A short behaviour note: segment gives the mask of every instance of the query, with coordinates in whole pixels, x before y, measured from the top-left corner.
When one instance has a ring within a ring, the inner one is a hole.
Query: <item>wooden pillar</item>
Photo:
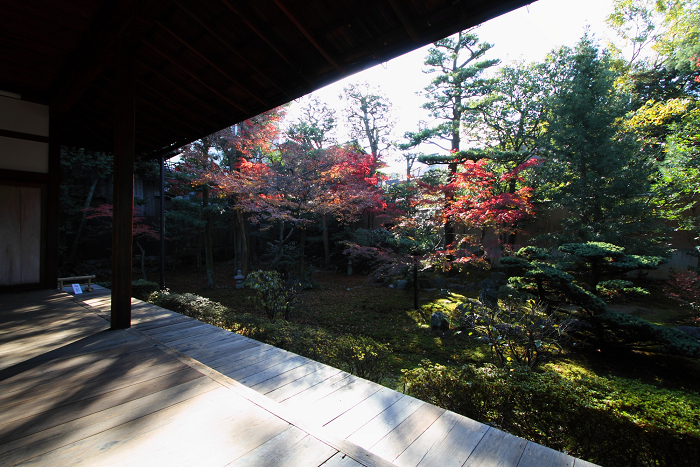
[[[133,226],[133,178],[135,143],[135,83],[133,49],[132,44],[127,35],[122,35],[117,45],[115,83],[115,120],[114,124],[115,134],[114,148],[113,197],[112,271],[111,322],[111,329],[120,329],[129,328],[131,324],[131,302]]]
[[[61,153],[60,145],[63,116],[57,113],[50,106],[49,111],[49,178],[45,196],[46,214],[44,218],[46,222],[44,247],[43,282],[43,289],[53,289],[57,288],[58,268],[58,258],[59,254],[58,247],[60,201],[60,187],[61,167],[60,163]]]

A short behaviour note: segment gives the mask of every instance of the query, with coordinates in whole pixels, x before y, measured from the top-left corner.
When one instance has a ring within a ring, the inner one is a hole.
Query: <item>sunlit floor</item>
[[[224,466],[228,465],[377,466],[587,466],[591,464],[513,436],[333,368],[134,299],[131,330],[109,331],[109,290],[99,289],[76,297],[55,290],[0,295],[0,465],[75,465]]]

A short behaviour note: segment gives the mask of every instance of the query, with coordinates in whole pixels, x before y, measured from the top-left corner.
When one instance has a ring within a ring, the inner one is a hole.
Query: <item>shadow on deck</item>
[[[317,362],[137,300],[132,300],[132,329],[108,331],[110,291],[101,289],[75,297],[55,290],[0,296],[0,465],[94,465],[298,466],[533,466],[589,466],[593,465],[522,439]]]

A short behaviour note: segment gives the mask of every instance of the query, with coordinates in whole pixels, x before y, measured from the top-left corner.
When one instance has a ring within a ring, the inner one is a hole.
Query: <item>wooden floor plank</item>
[[[278,435],[245,454],[229,464],[228,467],[257,467],[262,466],[271,467],[280,464],[286,453],[293,451],[300,442],[309,436],[305,432],[293,426],[288,426],[290,427]],[[304,465],[311,465],[309,462]]]
[[[206,323],[187,317],[187,319],[178,319],[178,317],[174,317],[175,322],[170,321],[168,324],[163,324],[159,326],[146,329],[146,325],[137,325],[133,327],[143,333],[155,338],[160,335],[166,335],[179,331],[193,329],[199,326],[206,325]]]
[[[380,390],[381,386],[356,377],[350,384],[345,385],[337,390],[307,406],[303,409],[308,413],[307,418],[309,423],[316,424],[323,426],[338,417],[347,412]]]
[[[401,454],[398,458],[394,459],[393,463],[400,467],[416,467],[423,459],[435,444],[444,440],[457,422],[458,416],[451,412],[445,411],[428,429],[405,450]]]
[[[315,466],[326,465],[325,462],[333,456],[339,452],[311,436],[308,436],[299,443],[295,445],[293,450],[283,452],[281,457],[278,462],[271,464],[271,467],[284,466]]]
[[[528,441],[524,452],[516,467],[574,467],[575,458],[535,443]]]
[[[366,449],[374,445],[425,403],[411,397],[405,395],[368,423],[364,425],[362,429],[357,431],[347,439],[351,442]]]
[[[490,467],[495,465],[512,466],[516,466],[526,447],[527,441],[491,427],[476,447],[465,463],[463,467]]]
[[[74,464],[117,467],[175,465],[205,467],[231,465],[303,465],[333,467],[449,466],[568,467],[592,467],[587,463],[515,437],[328,366],[132,298],[132,329],[106,332],[111,303],[109,291],[75,297],[68,294],[44,291],[9,300],[0,295],[0,355],[15,358],[9,366],[0,369],[0,465],[54,466]]]
[[[306,357],[294,356],[276,364],[271,366],[263,370],[242,378],[236,379],[242,384],[251,387],[268,380],[279,376],[285,373],[304,365],[307,361]]]
[[[392,462],[401,454],[437,420],[446,410],[427,403],[423,405],[384,437],[370,448],[386,459]]]
[[[328,460],[321,465],[324,467],[361,467],[361,464],[350,457],[344,454],[339,452],[333,456]]]
[[[118,462],[140,462],[139,456],[145,455],[144,459],[149,459],[148,455],[159,442],[174,442],[176,436],[195,436],[199,432],[208,433],[207,426],[215,425],[222,420],[242,411],[253,409],[250,405],[242,406],[228,405],[222,402],[231,398],[231,393],[222,387],[213,393],[207,393],[169,407],[161,411],[141,417],[25,461],[29,465],[47,466],[80,464],[93,466],[114,464]],[[154,463],[150,465],[169,465]]]
[[[323,368],[323,365],[320,364],[311,360],[305,359],[302,365],[254,385],[249,386],[262,394],[266,394],[311,374]]]
[[[206,378],[200,378],[192,381],[168,388],[162,391],[70,421],[0,445],[0,465],[12,465],[46,453],[105,431],[118,426],[217,389],[221,389],[220,385]],[[206,396],[211,400],[212,396]]]
[[[308,386],[302,383],[299,388],[299,392],[285,399],[281,403],[283,406],[292,407],[303,410],[310,405],[349,384],[351,384],[357,380],[357,378],[344,372],[340,372],[326,379],[317,384],[312,386]]]
[[[314,392],[319,385],[325,382],[332,385],[336,380],[348,378],[350,375],[338,369],[330,367],[325,367],[296,380],[289,384],[280,387],[267,393],[266,396],[275,401],[281,403],[295,396],[299,396],[304,392],[309,391]]]
[[[9,414],[4,413],[0,414],[4,422],[0,427],[0,439],[6,442],[82,417],[162,390],[166,388],[175,386],[204,376],[192,369],[186,368],[167,375],[157,377],[114,391],[104,394],[100,394],[86,399],[79,396],[70,396],[79,400],[69,404],[64,404],[62,400],[56,402],[57,407],[45,407],[43,411],[36,410],[33,406],[29,407],[24,406],[27,412],[13,411]]]
[[[65,392],[85,388],[85,381],[89,381],[92,385],[105,383],[112,380],[126,376],[135,376],[144,372],[156,372],[160,370],[156,366],[176,363],[175,359],[153,348],[130,354],[121,359],[115,358],[101,360],[62,372],[49,372],[44,374],[42,379],[34,378],[30,381],[24,381],[20,384],[8,384],[0,383],[0,410],[6,407],[44,398],[52,398],[56,396],[65,396]],[[54,384],[60,380],[60,384]]]
[[[479,444],[489,430],[488,426],[462,416],[450,412],[447,416],[454,418],[455,422],[450,430],[444,438],[438,439],[426,453],[422,460],[419,462],[418,466],[423,467],[453,467],[462,466],[478,444]]]
[[[325,425],[324,426],[329,432],[343,439],[348,437],[395,403],[404,395],[388,388],[382,388],[357,405],[354,409],[343,414]]]

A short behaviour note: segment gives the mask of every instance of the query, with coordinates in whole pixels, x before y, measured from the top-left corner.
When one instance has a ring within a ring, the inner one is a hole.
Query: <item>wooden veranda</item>
[[[152,305],[133,299],[133,327],[125,330],[109,330],[110,292],[104,289],[76,297],[55,290],[0,295],[0,465],[181,466],[383,466],[581,467],[593,465],[503,432],[339,370]]]

